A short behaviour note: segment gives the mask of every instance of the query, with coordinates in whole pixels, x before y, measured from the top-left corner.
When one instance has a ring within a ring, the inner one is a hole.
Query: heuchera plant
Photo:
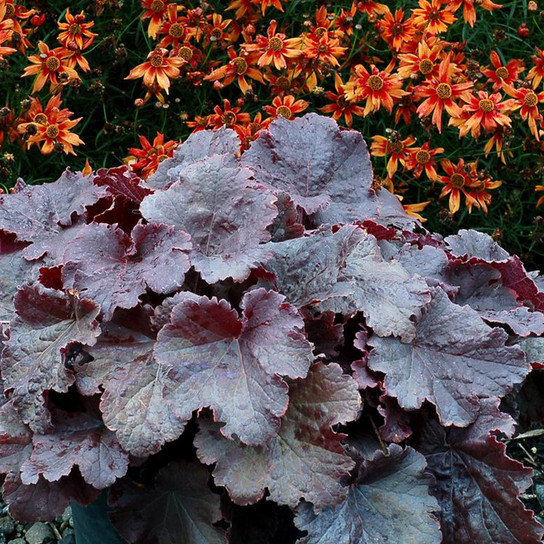
[[[0,243],[3,403],[0,409],[0,471],[4,474],[3,495],[12,515],[21,520],[51,519],[63,511],[71,499],[87,505],[108,487],[113,525],[129,543],[181,542],[189,544],[296,542],[303,544],[396,543],[539,543],[544,531],[518,497],[531,483],[531,470],[507,456],[498,435],[509,437],[515,432],[513,416],[542,418],[541,401],[528,393],[542,382],[544,352],[544,281],[484,234],[467,230],[445,239],[427,232],[404,212],[397,198],[384,189],[375,189],[366,145],[358,132],[340,129],[333,120],[312,114],[292,121],[279,119],[240,156],[236,133],[227,129],[194,133],[146,183],[122,166],[86,176],[68,171],[55,183],[31,187],[19,182],[13,194],[0,197]],[[501,402],[511,391],[507,414]]]

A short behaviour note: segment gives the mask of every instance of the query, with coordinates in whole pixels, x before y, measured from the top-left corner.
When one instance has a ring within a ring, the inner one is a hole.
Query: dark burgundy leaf
[[[96,319],[100,311],[99,305],[88,299],[79,299],[56,290],[45,287],[38,283],[25,285],[15,296],[15,306],[17,315],[10,325],[10,338],[5,344],[1,364],[5,391],[12,391],[11,395],[14,405],[35,432],[44,432],[50,426],[50,416],[45,404],[45,394],[49,391],[66,392],[75,379],[73,374],[64,364],[63,355],[70,345],[77,342],[90,346],[94,344],[100,332]]]
[[[110,195],[114,198],[118,198],[139,203],[148,195],[154,191],[142,185],[142,180],[134,173],[129,170],[127,166],[122,166],[116,168],[102,169],[98,170],[93,180],[94,185],[98,186],[105,187],[108,195]]]
[[[91,395],[103,390],[100,407],[105,425],[115,432],[120,443],[127,451],[141,458],[158,452],[162,445],[179,437],[186,423],[175,416],[171,406],[164,401],[164,383],[166,379],[163,368],[158,366],[153,357],[154,340],[145,333],[111,323],[103,327],[103,333],[94,347],[90,351],[93,361],[75,368],[78,388],[84,395]]]
[[[213,408],[216,421],[227,422],[222,431],[227,437],[236,434],[245,444],[262,444],[276,434],[288,403],[288,386],[280,376],[295,378],[306,376],[311,360],[311,346],[299,329],[303,329],[303,320],[294,307],[285,302],[285,297],[275,292],[258,289],[244,295],[241,305],[243,312],[241,319],[227,301],[184,293],[171,313],[171,322],[159,332],[155,352],[158,363],[168,372],[167,397],[178,417],[185,421],[190,419],[193,411],[205,407]]]
[[[176,228],[159,224],[138,224],[133,230],[130,238],[119,228],[103,224],[92,223],[84,228],[80,233],[66,248],[63,259],[66,264],[63,269],[63,278],[66,286],[74,288],[85,296],[92,298],[101,305],[106,320],[110,319],[116,307],[131,308],[137,305],[139,297],[149,288],[157,293],[167,294],[182,286],[186,271],[191,267],[186,253],[190,248],[189,236]]]
[[[226,487],[232,500],[241,505],[254,503],[264,495],[265,487],[269,492],[269,500],[295,507],[301,498],[313,502],[317,509],[340,502],[346,495],[348,489],[342,485],[341,481],[353,467],[353,462],[345,454],[340,441],[345,435],[335,433],[330,426],[354,420],[357,416],[361,403],[356,384],[350,376],[342,374],[340,366],[334,363],[327,365],[316,363],[312,367],[306,380],[297,380],[291,387],[291,401],[278,434],[262,446],[248,447],[235,440],[225,439],[221,434],[219,425],[201,420],[195,443],[199,459],[206,464],[217,463],[213,473],[215,483]]]
[[[237,158],[240,146],[240,141],[235,131],[225,127],[215,131],[201,131],[192,133],[187,139],[174,150],[173,157],[167,158],[159,164],[156,172],[146,181],[151,188],[159,190],[166,189],[173,183],[180,179],[180,173],[187,167],[200,160],[213,155],[222,155],[225,164],[234,167],[238,164]]]
[[[20,190],[11,194],[0,196],[0,229],[17,234],[18,240],[34,243],[23,251],[30,260],[40,258],[47,251],[64,227],[72,225],[72,215],[82,215],[86,207],[96,202],[104,193],[104,189],[94,186],[90,179],[78,173],[73,173],[67,170],[62,175],[58,181],[42,185],[22,186]]]
[[[530,485],[532,471],[516,461],[506,456],[504,446],[490,431],[500,431],[510,436],[513,431],[513,420],[508,416],[499,412],[497,401],[487,400],[482,402],[481,412],[477,420],[466,428],[443,428],[436,421],[428,420],[419,432],[415,447],[426,456],[429,469],[436,479],[436,484],[430,488],[439,501],[442,510],[441,525],[445,544],[539,544],[543,535],[542,527],[535,521],[533,513],[525,508],[518,496]]]
[[[275,201],[275,205],[278,209],[278,214],[269,228],[273,242],[279,242],[299,237],[303,235],[305,230],[302,221],[304,215],[301,209],[296,207],[294,203],[287,193],[280,193]]]
[[[518,347],[505,345],[508,335],[500,328],[491,328],[485,324],[476,312],[467,306],[461,307],[451,302],[442,290],[436,289],[431,303],[417,327],[413,344],[405,344],[394,338],[373,337],[369,344],[375,348],[370,354],[368,365],[371,369],[386,373],[384,387],[388,396],[396,397],[401,407],[408,410],[419,409],[425,399],[436,406],[442,424],[465,426],[474,421],[478,415],[481,398],[503,396],[517,383],[522,382],[529,370],[523,353]]]
[[[328,298],[338,280],[339,275],[346,265],[346,261],[348,257],[365,236],[364,230],[352,225],[341,228],[333,234],[332,229],[327,226],[313,232],[305,237],[277,243],[269,243],[265,247],[271,251],[273,255],[266,263],[265,268],[275,273],[278,290],[286,296],[290,302],[298,307]]]
[[[419,319],[425,306],[431,299],[429,287],[423,278],[409,273],[402,265],[395,261],[388,262],[383,259],[376,239],[370,235],[365,235],[346,259],[346,265],[338,275],[338,281],[330,292],[330,296],[318,305],[320,309],[350,315],[360,311],[364,313],[368,325],[380,336],[396,335],[406,342],[414,338],[415,331],[414,319]]]
[[[377,408],[378,412],[384,417],[385,421],[383,425],[379,428],[379,432],[382,439],[387,442],[399,443],[410,437],[412,433],[411,422],[411,415],[400,408],[395,398],[383,396],[380,399],[380,403]]]
[[[369,544],[390,542],[395,543],[441,544],[441,535],[438,522],[433,513],[439,510],[438,503],[429,493],[430,478],[423,473],[426,465],[424,456],[410,448],[403,449],[393,443],[389,448],[387,457],[379,449],[371,460],[364,462],[360,469],[356,482],[350,486],[347,498],[335,507],[328,507],[319,514],[314,514],[311,503],[304,503],[299,507],[295,521],[296,527],[309,533],[296,544]]]
[[[516,298],[515,292],[503,286],[500,271],[486,263],[470,264],[457,261],[452,261],[447,268],[445,276],[447,281],[457,288],[457,294],[454,301],[461,306],[467,304],[477,311],[486,321],[507,325],[519,336],[527,336],[531,334],[544,334],[544,315],[539,312],[532,312],[527,308],[520,305]]]
[[[209,474],[205,467],[196,463],[169,463],[161,470],[152,489],[135,485],[125,480],[120,481],[110,492],[110,504],[113,508],[110,518],[119,534],[130,543],[147,544],[165,543],[188,544],[226,544],[226,535],[224,531],[212,525],[222,519],[219,502],[219,496],[211,492],[207,485]]]
[[[11,516],[21,522],[32,522],[46,520],[51,520],[64,513],[72,499],[83,505],[88,505],[97,498],[99,491],[86,483],[78,473],[74,472],[68,476],[62,477],[58,482],[49,482],[42,478],[34,485],[23,485],[17,475],[9,474],[4,482],[2,495],[9,508],[9,512]]]
[[[22,464],[21,479],[24,485],[37,484],[41,477],[51,482],[58,481],[61,477],[70,475],[74,466],[78,466],[83,479],[89,484],[98,489],[103,489],[110,486],[119,478],[125,475],[128,468],[128,454],[122,449],[113,432],[105,428],[101,420],[92,414],[80,412],[69,413],[57,412],[54,422],[54,428],[46,435],[34,435],[32,455]]]
[[[0,473],[5,474],[19,474],[21,466],[29,457],[32,450],[32,433],[26,424],[23,421],[20,414],[14,409],[12,402],[8,401],[0,407]]]
[[[344,327],[342,323],[335,323],[335,314],[331,312],[325,312],[314,316],[309,310],[302,310],[305,321],[305,328],[309,341],[313,343],[315,347],[314,352],[317,354],[321,354],[333,359],[339,355],[339,349],[344,343]]]
[[[254,169],[256,180],[277,194],[287,193],[296,205],[301,207],[308,214],[320,213],[315,217],[318,223],[338,224],[368,218],[387,223],[412,224],[413,220],[405,214],[398,199],[385,190],[381,190],[377,193],[371,188],[373,177],[367,146],[359,132],[339,128],[334,120],[314,114],[309,114],[291,121],[282,118],[274,121],[268,127],[242,156],[242,164]]]
[[[266,256],[261,243],[270,240],[270,233],[266,230],[278,213],[270,193],[252,181],[250,170],[231,166],[224,156],[215,155],[185,168],[181,180],[165,191],[158,192],[145,198],[141,206],[142,215],[148,220],[173,225],[190,234],[193,246],[191,261],[195,268],[209,284],[231,277],[235,281],[244,281],[249,275],[252,267]]]

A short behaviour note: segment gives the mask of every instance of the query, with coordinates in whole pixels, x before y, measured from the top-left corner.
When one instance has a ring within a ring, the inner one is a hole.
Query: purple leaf
[[[491,431],[496,430],[511,435],[514,427],[510,417],[498,411],[498,401],[486,400],[482,405],[481,413],[477,420],[466,428],[443,428],[436,421],[428,420],[420,432],[416,448],[427,457],[428,468],[436,479],[436,484],[430,489],[439,501],[442,511],[440,518],[444,544],[494,544],[498,543],[519,544],[539,544],[543,535],[542,527],[535,521],[533,513],[525,509],[518,496],[530,485],[532,471],[505,455],[505,445],[497,440]]]
[[[202,421],[195,442],[199,459],[206,464],[217,463],[213,473],[215,484],[225,486],[233,502],[243,505],[254,503],[262,497],[266,487],[269,492],[269,500],[295,507],[301,498],[313,502],[317,509],[339,502],[345,498],[347,490],[340,481],[353,467],[353,462],[344,452],[339,440],[346,435],[334,433],[330,426],[351,421],[357,417],[361,403],[356,384],[350,376],[343,375],[339,365],[332,363],[326,366],[321,363],[317,363],[312,366],[307,379],[294,382],[291,388],[291,401],[278,434],[262,446],[252,447],[243,446],[238,440],[228,440],[221,435],[219,425]]]
[[[157,293],[167,294],[181,287],[186,271],[191,267],[186,252],[190,249],[189,236],[176,228],[158,224],[138,224],[133,230],[130,238],[118,227],[94,223],[85,227],[81,232],[67,247],[64,253],[63,279],[66,285],[95,300],[101,305],[105,319],[110,320],[116,307],[131,308],[137,305],[139,297],[149,288]],[[89,260],[89,253],[94,256]]]
[[[257,262],[266,257],[261,243],[270,240],[270,234],[266,229],[278,214],[277,209],[272,203],[274,199],[270,193],[252,181],[250,170],[231,166],[224,156],[215,155],[183,169],[182,179],[165,191],[158,192],[145,198],[141,206],[142,215],[148,220],[173,225],[190,234],[193,248],[190,258],[195,268],[209,284],[231,277],[235,281],[244,281]]]
[[[180,173],[187,167],[200,160],[213,155],[222,155],[226,165],[234,167],[239,162],[237,158],[240,146],[239,138],[234,130],[223,127],[216,131],[208,130],[191,133],[186,141],[181,144],[175,149],[171,158],[167,158],[160,163],[155,173],[148,178],[147,182],[150,187],[157,190],[165,190],[172,184],[180,179]]]
[[[102,169],[98,170],[93,180],[94,185],[106,188],[107,194],[115,199],[119,199],[140,203],[145,197],[154,191],[142,185],[142,180],[135,173],[130,171],[127,166],[122,166],[116,168]]]
[[[386,190],[380,190],[377,194],[372,188],[373,175],[367,147],[360,133],[356,131],[341,129],[333,119],[313,114],[309,114],[291,121],[282,118],[274,121],[268,127],[242,156],[242,163],[254,170],[257,181],[277,194],[287,193],[296,205],[301,207],[308,214],[319,212],[316,217],[317,223],[339,224],[370,218],[387,223],[413,224],[413,220],[406,214],[397,198]]]
[[[514,346],[504,346],[508,336],[502,329],[488,327],[469,306],[461,307],[451,302],[442,290],[437,289],[425,314],[417,326],[413,344],[404,344],[393,338],[373,337],[369,344],[375,348],[369,355],[369,368],[386,373],[384,384],[387,395],[396,397],[401,407],[408,410],[419,409],[425,399],[436,406],[442,424],[465,426],[474,421],[478,414],[482,397],[503,397],[517,383],[522,382],[529,370],[522,351]]]
[[[17,315],[10,325],[10,338],[5,344],[1,364],[5,391],[12,391],[11,395],[14,405],[35,432],[45,431],[50,426],[50,416],[45,404],[45,396],[48,391],[66,392],[75,379],[73,373],[65,366],[63,356],[70,344],[79,343],[90,346],[94,344],[100,332],[96,319],[100,311],[99,305],[88,299],[78,299],[61,291],[44,287],[38,283],[25,285],[15,296],[15,306]]]
[[[216,420],[227,423],[222,431],[227,437],[236,434],[245,444],[262,444],[276,434],[280,425],[280,418],[285,412],[288,402],[288,386],[280,376],[295,378],[306,376],[311,360],[311,346],[299,329],[303,329],[303,320],[294,307],[288,304],[283,296],[275,292],[258,289],[244,295],[241,305],[243,316],[239,318],[236,311],[224,300],[210,299],[187,293],[172,310],[170,323],[159,332],[155,352],[156,359],[169,375],[166,396],[178,417],[185,421],[189,420],[193,411],[205,407],[213,408]]]
[[[0,196],[0,229],[17,234],[18,240],[34,243],[29,248],[25,249],[25,256],[30,259],[38,259],[47,251],[50,244],[55,244],[55,239],[64,227],[72,225],[72,215],[83,215],[86,207],[95,203],[104,193],[104,189],[94,186],[90,179],[78,173],[72,173],[67,169],[57,182],[47,184],[30,186],[22,186],[20,191]]]
[[[294,522],[300,530],[308,531],[308,535],[297,541],[298,544],[370,544],[386,542],[428,544],[441,544],[441,535],[438,523],[432,512],[439,511],[438,502],[428,493],[430,478],[424,474],[425,460],[423,456],[409,447],[403,450],[399,445],[391,444],[387,456],[378,450],[372,459],[363,463],[356,481],[350,488],[346,500],[334,507],[328,507],[319,514],[314,514],[311,503],[303,503],[299,508]]]
[[[350,315],[362,310],[367,320],[367,324],[380,336],[396,335],[406,342],[414,338],[415,332],[414,318],[419,319],[425,306],[431,299],[429,287],[422,277],[408,273],[397,261],[385,261],[382,257],[377,241],[372,235],[365,235],[346,259],[346,265],[339,274],[338,281],[331,292],[331,296],[319,304],[319,309]]]
[[[51,520],[64,513],[71,500],[75,500],[84,506],[91,503],[97,498],[99,491],[86,483],[78,473],[74,472],[68,476],[64,476],[58,482],[49,482],[41,477],[36,484],[24,485],[17,475],[9,474],[4,481],[2,496],[9,508],[10,515],[21,522],[32,522],[44,520]]]
[[[104,427],[102,421],[91,414],[83,413],[65,413],[59,412],[54,422],[54,429],[46,435],[34,435],[32,455],[22,464],[21,479],[24,485],[37,484],[41,476],[52,483],[71,473],[74,466],[78,466],[80,472],[86,482],[97,489],[103,489],[110,486],[119,478],[125,475],[128,467],[128,454],[122,449],[113,433]]]
[[[158,452],[165,442],[173,441],[180,436],[186,424],[175,416],[171,406],[164,401],[164,383],[166,379],[163,368],[158,366],[153,357],[153,348],[156,341],[144,333],[110,323],[104,326],[103,333],[94,347],[90,351],[94,360],[76,368],[77,386],[83,394],[90,395],[103,391],[100,407],[105,425],[115,432],[120,443],[127,451],[139,457],[144,457]]]
[[[161,470],[152,489],[134,485],[128,481],[122,480],[110,491],[110,504],[113,508],[110,518],[119,534],[130,543],[153,544],[160,542],[203,544],[226,544],[225,531],[212,525],[222,519],[219,496],[211,492],[207,485],[209,474],[205,467],[196,463],[187,463],[171,463]]]
[[[32,433],[26,424],[23,421],[20,414],[14,408],[12,402],[9,401],[0,407],[0,472],[4,474],[18,474],[22,465],[30,456],[32,449]]]

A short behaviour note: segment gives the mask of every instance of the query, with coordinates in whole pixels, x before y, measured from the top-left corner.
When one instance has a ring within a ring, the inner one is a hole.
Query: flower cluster
[[[369,143],[376,176],[375,187],[385,186],[401,199],[407,211],[419,217],[428,204],[445,221],[477,211],[477,221],[486,222],[493,194],[504,202],[513,183],[538,191],[543,165],[544,50],[531,46],[531,32],[538,33],[538,3],[494,2],[490,0],[404,0],[395,4],[365,0],[346,0],[334,3],[294,2],[290,0],[231,0],[227,3],[163,0],[74,2],[68,10],[52,1],[43,12],[14,0],[0,0],[0,63],[22,78],[17,88],[28,84],[26,97],[9,95],[0,113],[0,143],[4,152],[13,153],[14,146],[33,154],[35,149],[45,155],[74,154],[76,147],[95,139],[97,154],[102,148],[146,179],[190,132],[225,127],[235,130],[245,151],[275,117],[293,118],[310,110],[328,115],[344,125],[361,131]],[[84,148],[85,157],[104,167],[110,159],[96,158],[94,149]],[[543,202],[531,194],[525,199],[531,208]],[[519,21],[508,31],[494,21]],[[506,204],[501,206],[501,223],[508,221]],[[71,132],[77,124],[80,137]],[[514,175],[514,163],[522,176]]]

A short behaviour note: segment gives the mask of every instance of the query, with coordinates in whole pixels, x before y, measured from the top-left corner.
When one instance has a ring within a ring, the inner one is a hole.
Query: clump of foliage
[[[123,166],[85,175],[67,171],[54,183],[30,187],[20,181],[12,194],[0,197],[0,264],[5,272],[0,291],[2,334],[1,372],[4,394],[0,414],[0,471],[5,474],[3,496],[13,516],[22,520],[50,519],[62,512],[71,499],[87,505],[108,487],[114,527],[130,542],[182,541],[187,543],[270,542],[280,533],[284,542],[314,543],[363,542],[473,543],[478,542],[540,543],[542,528],[519,498],[531,484],[531,470],[507,456],[498,435],[513,436],[514,419],[541,412],[540,400],[521,394],[509,401],[510,416],[500,404],[507,394],[541,380],[544,357],[544,282],[486,235],[468,229],[445,239],[422,229],[388,190],[373,188],[369,153],[359,132],[339,128],[334,120],[310,114],[294,121],[276,120],[240,157],[238,137],[230,128],[193,134],[146,182]]]
[[[207,128],[233,127],[244,149],[278,116],[291,119],[305,112],[322,112],[357,130],[370,142],[376,181],[402,197],[407,211],[428,220],[430,229],[446,234],[471,226],[493,235],[495,240],[534,266],[544,257],[541,244],[544,224],[538,208],[542,203],[543,144],[544,54],[541,48],[543,12],[535,1],[405,0],[393,4],[368,0],[328,2],[297,0],[166,1],[74,0],[69,3],[39,0],[0,0],[0,96],[0,188],[9,192],[20,175],[30,184],[56,179],[66,166],[90,164],[94,168],[117,166],[123,160],[141,177],[146,179],[188,134]]]

